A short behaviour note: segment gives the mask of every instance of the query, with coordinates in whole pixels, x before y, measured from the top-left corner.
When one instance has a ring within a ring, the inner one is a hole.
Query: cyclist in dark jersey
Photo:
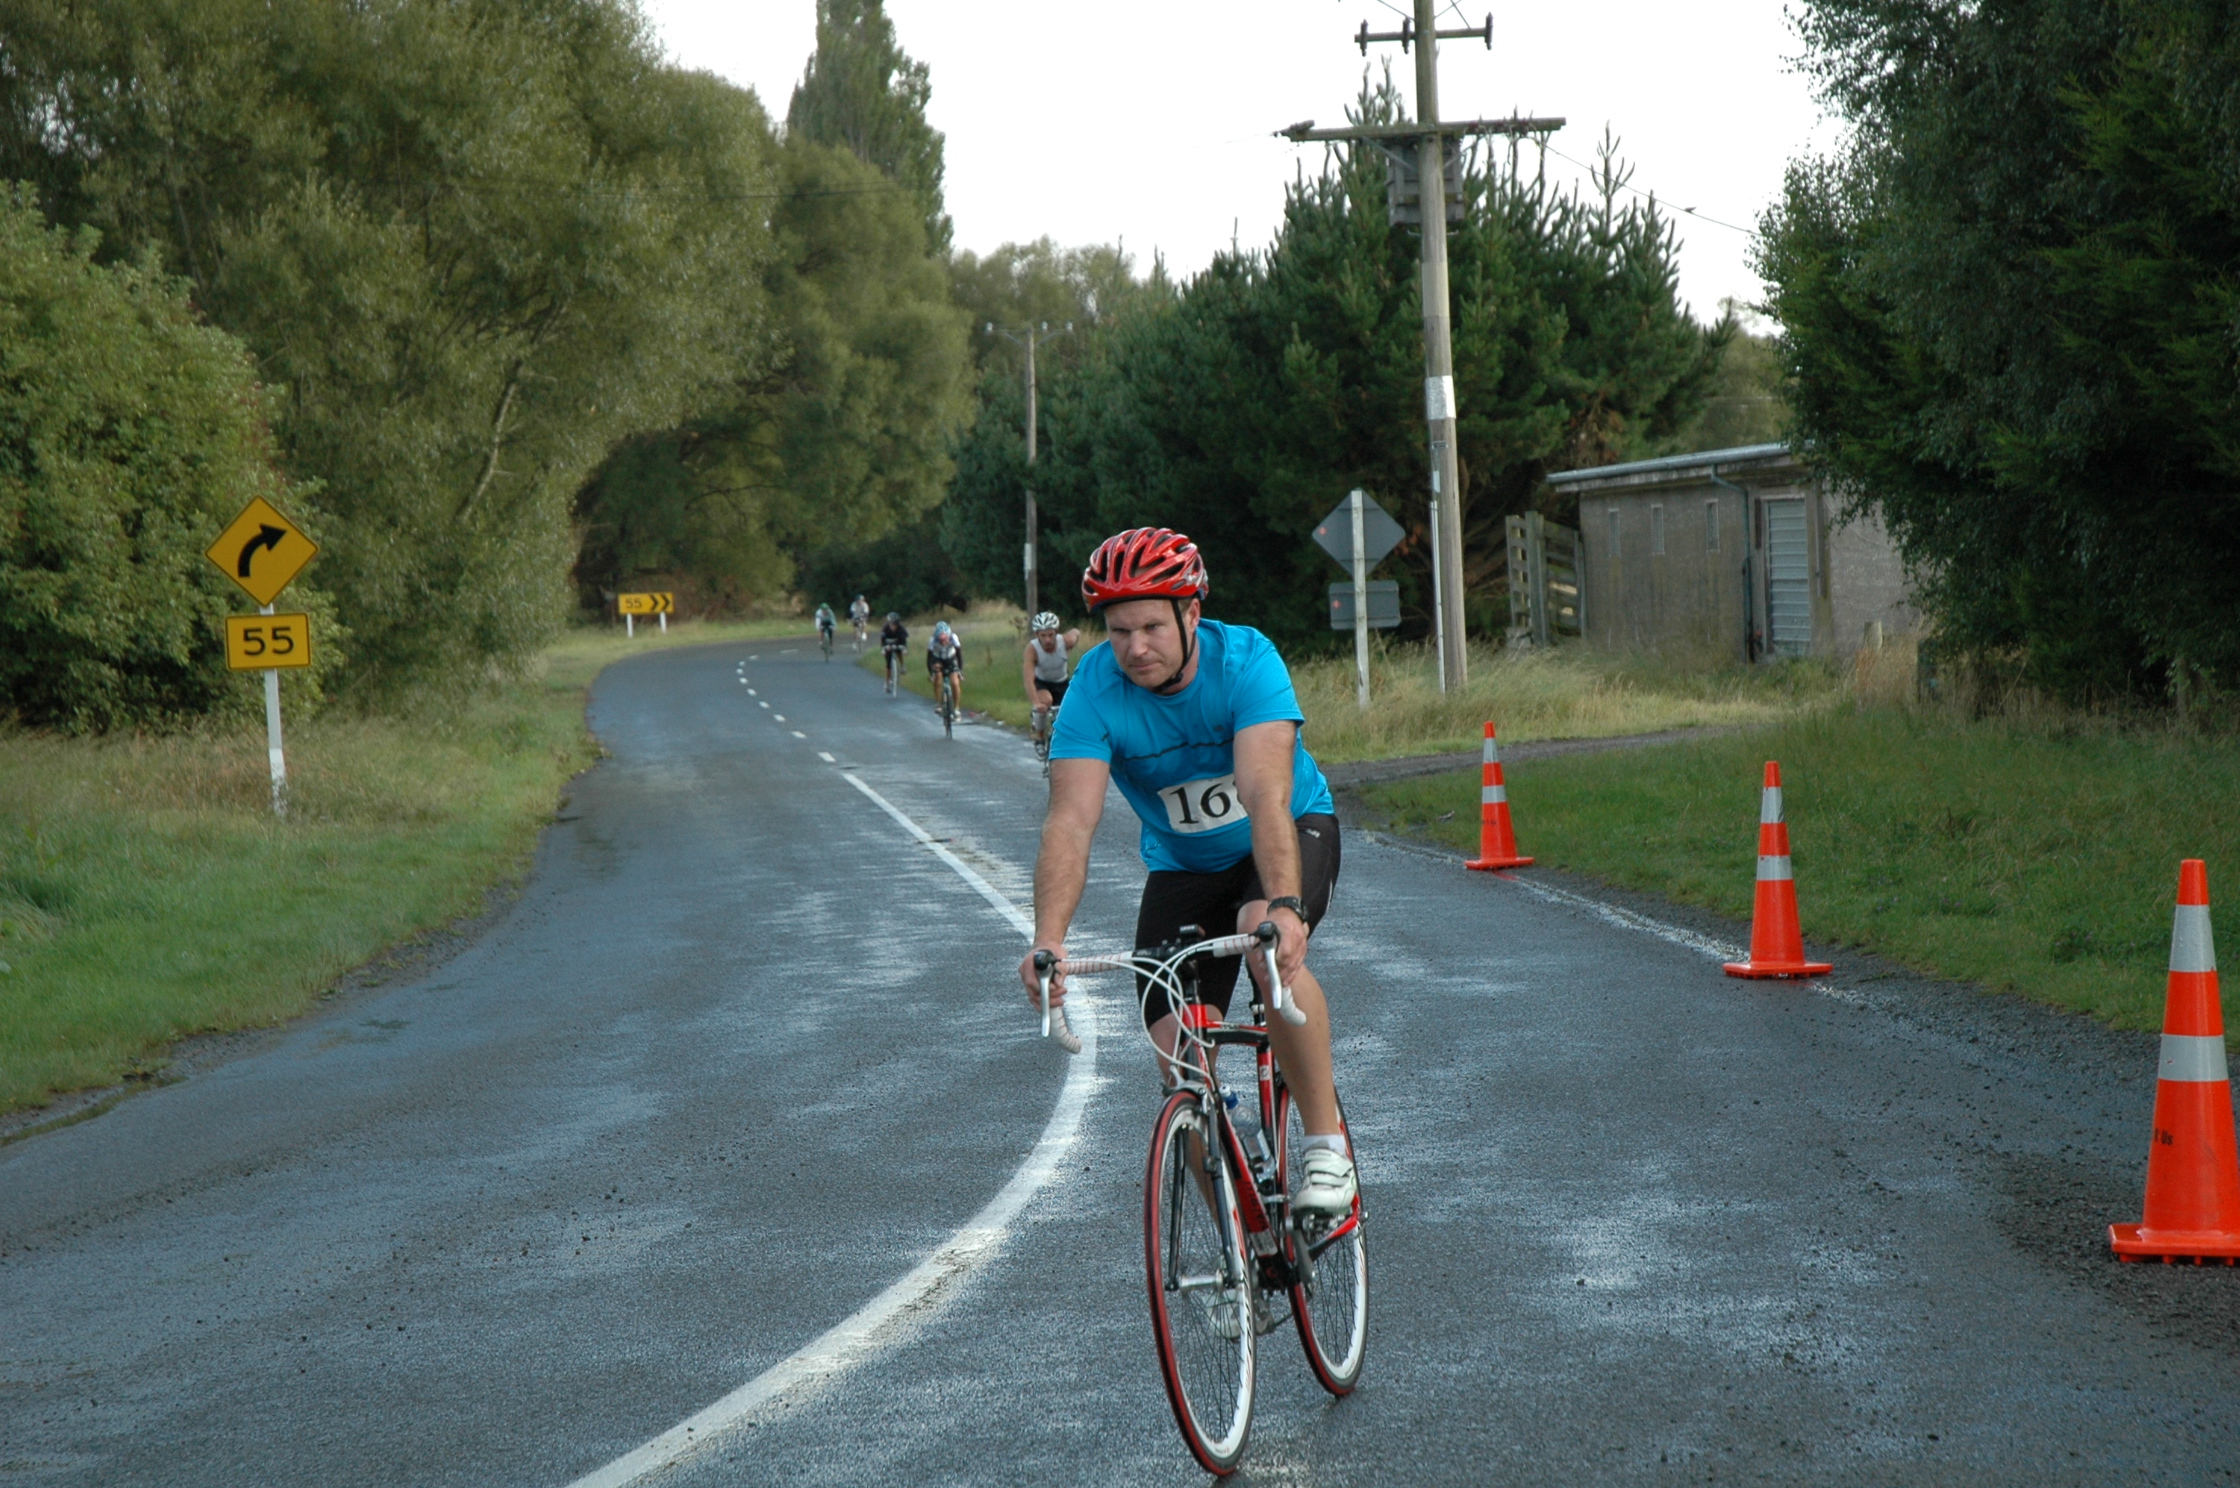
[[[897,612],[888,612],[880,634],[880,641],[883,654],[883,664],[890,694],[895,691],[895,679],[899,676],[901,659],[909,643],[909,631]]]
[[[1350,1209],[1357,1187],[1337,1108],[1325,998],[1305,960],[1310,933],[1326,911],[1339,867],[1338,827],[1328,785],[1300,737],[1303,721],[1285,663],[1258,631],[1201,617],[1208,578],[1194,543],[1168,529],[1132,529],[1101,544],[1083,576],[1083,596],[1092,614],[1102,614],[1109,640],[1082,657],[1051,737],[1050,801],[1035,873],[1035,939],[1019,971],[1031,1000],[1040,997],[1033,952],[1065,953],[1065,935],[1086,883],[1089,850],[1111,782],[1141,818],[1140,850],[1149,872],[1135,929],[1138,948],[1170,941],[1188,924],[1214,935],[1250,931],[1266,920],[1278,926],[1278,969],[1308,1021],[1301,1027],[1270,1018],[1269,1035],[1306,1130],[1298,1208],[1333,1215]],[[1240,959],[1215,958],[1199,973],[1199,997],[1226,1012]],[[1150,990],[1143,1013],[1156,1045],[1170,1056],[1178,1039],[1177,1016],[1162,991]]]

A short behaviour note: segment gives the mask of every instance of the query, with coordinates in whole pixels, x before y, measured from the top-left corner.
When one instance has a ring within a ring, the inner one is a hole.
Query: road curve
[[[1026,903],[1040,781],[1017,739],[980,727],[944,741],[925,707],[801,642],[650,653],[601,677],[591,717],[615,756],[581,781],[517,908],[441,972],[304,1023],[264,1052],[0,1153],[0,1483],[568,1483],[606,1467],[793,1357],[913,1272],[1006,1188],[1050,1121],[1068,1070],[1005,988],[1018,931],[845,778],[852,772],[1015,904]],[[2240,1271],[2113,1265],[2095,1227],[2135,1215],[2154,1072],[2153,1042],[1853,961],[1815,988],[1727,980],[1714,957],[1734,927],[1652,906],[1541,892],[1355,833],[1316,959],[1335,998],[1340,1065],[1372,1210],[1373,1335],[1363,1389],[1343,1403],[1321,1397],[1283,1334],[1265,1352],[1247,1482],[2202,1483],[2229,1479],[2240,1449]],[[1110,1010],[1078,1137],[975,1267],[869,1339],[846,1370],[803,1376],[649,1483],[1192,1483],[1148,1349],[1137,1220],[1152,1074],[1126,1020]],[[1119,945],[1139,876],[1117,808],[1102,837],[1080,941]]]

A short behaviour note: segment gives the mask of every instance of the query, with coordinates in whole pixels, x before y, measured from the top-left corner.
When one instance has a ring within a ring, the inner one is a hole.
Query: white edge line
[[[1496,875],[1543,899],[1581,909],[1615,926],[1649,935],[1723,963],[1747,960],[1746,948],[1592,898],[1529,880],[1519,874],[1504,872]],[[1843,1002],[1870,1008],[1885,1007],[1889,1000],[1815,978],[1807,983],[1814,991]],[[1451,855],[1405,843],[1376,832],[1364,832],[1369,839],[1397,850],[1417,853],[1444,861],[1459,861]]]
[[[1092,1013],[1074,1024],[1084,1048],[1071,1059],[1055,1108],[1030,1153],[997,1195],[925,1260],[853,1314],[793,1354],[644,1445],[570,1484],[570,1488],[626,1488],[707,1448],[766,1405],[797,1386],[838,1374],[863,1361],[886,1341],[882,1336],[902,1316],[918,1309],[999,1251],[1018,1215],[1054,1173],[1076,1138],[1095,1076],[1097,1037],[1093,1003],[1078,990],[1068,1000]],[[843,777],[951,867],[1021,933],[1032,938],[1032,922],[990,883],[854,774],[843,771]]]
[[[1742,960],[1748,955],[1745,948],[1585,896],[1527,880],[1521,876],[1512,881],[1536,896],[1586,910],[1613,925],[1647,934],[1722,962]]]
[[[1532,881],[1518,873],[1504,871],[1493,875],[1543,899],[1582,909],[1616,926],[1647,934],[1722,962],[1740,959],[1746,954],[1744,948],[1585,896]],[[1460,866],[1462,860],[1454,854],[1394,839],[1380,832],[1367,831],[1362,834],[1371,841],[1393,849]]]

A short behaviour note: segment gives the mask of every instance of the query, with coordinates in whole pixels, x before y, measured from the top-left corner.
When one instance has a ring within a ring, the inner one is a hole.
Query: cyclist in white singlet
[[[1045,747],[1055,710],[1062,703],[1069,681],[1069,658],[1082,642],[1079,629],[1061,631],[1062,623],[1056,613],[1045,611],[1033,617],[1031,638],[1025,649],[1022,665],[1023,688],[1033,708],[1033,732],[1038,748]]]

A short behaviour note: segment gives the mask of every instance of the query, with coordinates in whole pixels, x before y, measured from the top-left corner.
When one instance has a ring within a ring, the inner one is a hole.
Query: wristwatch
[[[1303,926],[1308,922],[1309,918],[1305,904],[1299,896],[1287,895],[1268,900],[1268,910],[1287,909],[1296,915]]]

